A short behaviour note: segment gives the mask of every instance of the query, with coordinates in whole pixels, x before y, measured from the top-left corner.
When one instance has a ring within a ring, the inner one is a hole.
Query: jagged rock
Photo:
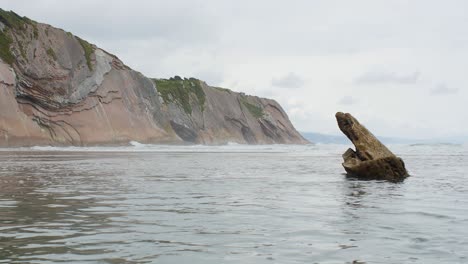
[[[342,164],[348,175],[362,179],[370,180],[374,179],[379,180],[387,180],[393,182],[398,182],[403,180],[408,177],[408,173],[405,167],[403,160],[395,155],[384,145],[369,131],[354,118],[351,114],[347,113],[337,112],[336,117],[340,130],[351,140],[357,150],[349,149],[343,154],[344,163]]]
[[[303,144],[308,143],[292,125],[283,109],[276,101],[234,92],[227,89],[212,87],[200,80],[193,78],[150,79],[128,67],[117,57],[68,32],[0,9],[0,60],[0,147],[43,145],[75,145],[128,144],[131,140],[146,143],[172,143],[221,144],[230,142],[256,144]]]

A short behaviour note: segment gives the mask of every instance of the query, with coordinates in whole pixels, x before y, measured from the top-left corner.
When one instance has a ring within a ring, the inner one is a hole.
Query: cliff
[[[145,143],[173,143],[220,144],[231,142],[254,144],[302,144],[307,142],[294,128],[285,112],[276,101],[238,93],[222,88],[210,87],[204,82],[194,78],[151,79],[131,69],[115,56],[70,33],[0,9],[0,146],[63,145],[74,145],[78,146],[110,144],[127,144],[130,140]]]

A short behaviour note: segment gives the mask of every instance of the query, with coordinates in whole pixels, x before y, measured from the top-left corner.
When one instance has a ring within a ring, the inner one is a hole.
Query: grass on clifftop
[[[12,11],[6,11],[0,8],[0,22],[1,22],[8,28],[10,28],[20,32],[25,32],[23,31],[27,28],[26,25],[31,25],[33,28],[33,36],[37,39],[39,35],[38,27],[37,26],[37,22],[36,22],[32,20],[27,17],[22,17]]]
[[[218,87],[211,87],[223,92],[232,93],[232,90],[226,88]]]
[[[242,103],[249,111],[255,118],[261,118],[264,116],[264,112],[262,108],[256,105],[252,104],[248,102],[243,98],[240,99]]]
[[[193,78],[186,78],[182,79],[179,75],[169,79],[153,79],[154,82],[159,93],[163,99],[166,104],[172,102],[176,103],[183,108],[187,114],[192,114],[192,107],[190,103],[191,94],[194,94],[198,103],[200,107],[201,111],[204,111],[204,105],[206,97],[201,85],[200,80]]]
[[[13,42],[12,38],[9,36],[8,31],[12,30],[25,35],[26,25],[31,25],[33,28],[33,36],[37,39],[39,34],[36,22],[26,17],[22,17],[12,11],[6,11],[0,8],[0,22],[5,25],[4,31],[0,31],[0,58],[5,62],[11,65],[15,62],[15,57],[12,53],[10,49],[11,45]],[[26,53],[24,49],[24,44],[20,42],[20,51],[22,56],[26,59]]]
[[[84,40],[78,37],[76,37],[83,49],[85,53],[86,62],[89,69],[91,72],[93,69],[93,68],[91,60],[91,55],[92,55],[94,51],[94,47],[91,44]]]
[[[29,19],[25,17],[22,17],[12,11],[6,11],[2,9],[0,9],[0,21],[8,27],[17,30],[23,30],[25,29],[24,25],[27,23],[32,23],[32,20]]]
[[[0,58],[5,62],[9,64],[13,64],[15,60],[15,56],[11,53],[10,47],[13,42],[11,38],[7,33],[8,29],[20,30],[24,30],[24,26],[27,20],[24,18],[11,11],[6,11],[0,8],[0,22],[4,24],[5,28],[0,33]]]
[[[14,55],[12,54],[10,50],[10,46],[12,43],[12,41],[10,37],[4,32],[0,32],[0,57],[5,63],[10,64],[10,65],[14,63],[15,59]]]

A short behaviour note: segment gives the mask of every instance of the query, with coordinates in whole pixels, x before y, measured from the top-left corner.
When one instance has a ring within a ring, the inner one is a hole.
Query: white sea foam
[[[132,141],[126,146],[89,146],[85,147],[69,146],[65,147],[61,146],[39,146],[16,148],[0,148],[0,151],[27,151],[50,152],[234,152],[238,153],[245,152],[299,152],[310,150],[316,148],[316,145],[284,145],[280,144],[268,145],[248,145],[231,142],[224,145],[166,145],[144,144],[136,141]]]

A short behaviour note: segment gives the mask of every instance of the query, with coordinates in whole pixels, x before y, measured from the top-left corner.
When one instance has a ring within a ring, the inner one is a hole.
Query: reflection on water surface
[[[372,263],[466,263],[468,254],[468,189],[467,185],[468,149],[461,146],[400,146],[395,149],[405,160],[413,176],[399,184],[371,181],[359,181],[344,178],[340,155],[346,146],[280,146],[246,147],[241,146],[201,147],[166,147],[136,152],[130,149],[100,152],[98,148],[88,152],[66,151],[0,151],[0,263],[278,263],[351,263],[356,260]]]

